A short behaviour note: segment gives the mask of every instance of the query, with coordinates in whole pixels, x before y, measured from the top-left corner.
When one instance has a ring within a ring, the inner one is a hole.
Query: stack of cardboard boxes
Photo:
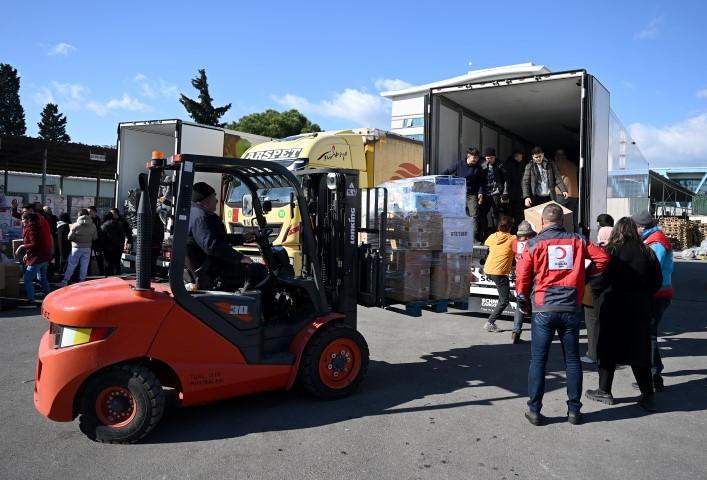
[[[388,191],[388,223],[387,234],[390,244],[388,267],[386,274],[386,292],[389,299],[403,303],[428,300],[454,300],[468,297],[473,231],[472,219],[465,214],[466,188],[464,179],[447,176],[428,176],[389,182],[383,185]]]

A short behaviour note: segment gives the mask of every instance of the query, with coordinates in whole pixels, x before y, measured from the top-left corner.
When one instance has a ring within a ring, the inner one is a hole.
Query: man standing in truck
[[[507,184],[511,216],[514,218],[516,227],[524,220],[524,212],[522,188],[522,179],[526,165],[523,156],[522,150],[517,150],[503,163],[502,167]]]
[[[479,215],[480,221],[480,237],[485,238],[495,230],[501,213],[502,205],[508,202],[508,187],[504,172],[500,165],[496,163],[496,153],[495,149],[490,147],[485,149],[484,156],[486,161],[483,170],[483,190],[484,200],[480,207]],[[489,212],[491,215],[489,220]]]
[[[454,165],[446,169],[442,174],[445,175],[452,175],[466,179],[466,204],[467,214],[474,219],[474,238],[477,242],[481,242],[481,230],[479,227],[479,207],[483,201],[483,171],[479,162],[480,156],[479,149],[472,147],[467,150],[466,157],[464,160],[460,160]]]
[[[531,151],[532,161],[526,166],[522,181],[522,190],[526,208],[552,201],[557,201],[557,196],[555,192],[555,187],[559,188],[564,199],[568,199],[568,192],[557,166],[550,160],[545,157],[542,147],[537,146]]]

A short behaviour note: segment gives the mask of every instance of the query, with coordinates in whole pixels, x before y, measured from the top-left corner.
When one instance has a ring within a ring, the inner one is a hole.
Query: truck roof
[[[361,140],[363,144],[374,143],[384,138],[388,138],[406,142],[421,144],[423,143],[394,133],[372,128],[356,128],[354,129],[337,130],[321,132],[305,133],[280,139],[276,139],[253,146],[248,149],[245,154],[262,151],[285,150],[298,149],[297,158],[310,158],[310,152],[315,149],[321,146],[322,143],[329,143],[333,141],[350,143]]]
[[[384,91],[379,94],[387,98],[399,97],[404,95],[419,94],[434,88],[462,85],[479,81],[488,81],[519,77],[531,75],[552,73],[550,69],[543,65],[537,65],[531,62],[516,64],[491,68],[475,70],[467,72],[466,74],[439,81],[392,91]]]

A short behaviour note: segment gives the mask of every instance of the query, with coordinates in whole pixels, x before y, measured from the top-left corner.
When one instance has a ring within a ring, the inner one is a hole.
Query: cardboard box
[[[442,230],[443,241],[441,250],[447,253],[471,253],[473,249],[473,218],[466,216],[460,217],[445,217],[443,221]]]
[[[433,255],[431,271],[431,277],[430,298],[437,300],[454,300],[465,299],[469,297],[469,290],[470,284],[469,279],[471,264],[471,254],[461,253],[449,253],[435,252]]]
[[[386,296],[390,299],[404,303],[414,301],[429,299],[430,291],[430,270],[432,259],[432,253],[427,251],[403,250],[392,250],[389,254],[388,270],[386,274]]]
[[[535,232],[540,232],[542,228],[542,212],[545,207],[551,203],[555,203],[561,207],[563,211],[563,224],[565,229],[569,232],[574,232],[573,212],[572,211],[556,202],[547,202],[540,205],[530,207],[524,211],[525,220],[529,222]]]
[[[19,264],[0,264],[0,275],[2,287],[0,287],[0,296],[14,298],[18,298],[20,294],[20,277],[21,269]]]
[[[387,233],[393,249],[398,250],[414,250],[437,251],[442,249],[442,244],[443,216],[437,213],[411,213],[405,215],[393,214],[389,215],[387,221]]]

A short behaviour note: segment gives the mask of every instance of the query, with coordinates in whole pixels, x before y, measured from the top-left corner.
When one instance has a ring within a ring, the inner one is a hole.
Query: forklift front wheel
[[[79,425],[82,432],[91,439],[106,443],[135,443],[148,434],[159,422],[164,411],[165,399],[159,380],[148,368],[138,364],[125,364],[106,369],[90,379],[84,388],[80,403],[80,412]]]
[[[302,360],[301,375],[302,381],[306,389],[315,396],[326,399],[340,398],[351,394],[359,387],[365,376],[369,360],[369,351],[366,341],[358,331],[344,325],[336,324],[326,327],[315,335],[306,347]]]

